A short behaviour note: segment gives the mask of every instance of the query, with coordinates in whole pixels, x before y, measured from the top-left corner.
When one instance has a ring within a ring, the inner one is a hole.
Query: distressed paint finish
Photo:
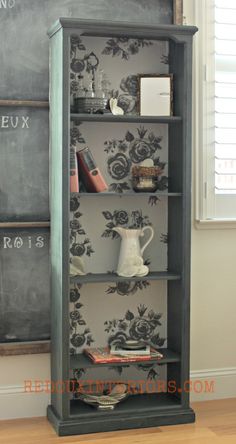
[[[69,95],[68,85],[69,75],[68,35],[78,32],[100,36],[127,36],[131,38],[158,39],[167,39],[170,43],[170,70],[174,75],[174,89],[175,93],[174,114],[180,116],[179,125],[169,122],[169,176],[170,180],[168,193],[180,193],[181,197],[174,194],[169,199],[169,227],[170,235],[168,261],[169,269],[176,272],[182,279],[168,280],[168,273],[165,279],[168,287],[168,347],[180,355],[180,360],[168,364],[168,380],[176,379],[178,388],[182,390],[184,382],[189,376],[189,310],[190,290],[189,286],[190,270],[190,231],[191,209],[190,205],[191,163],[191,56],[192,36],[198,30],[194,27],[186,27],[170,25],[148,26],[138,26],[128,23],[100,22],[72,19],[60,19],[51,29],[50,33],[52,49],[52,87],[51,104],[52,138],[51,143],[53,156],[51,165],[52,169],[51,209],[52,225],[52,291],[53,295],[52,326],[53,339],[52,344],[52,378],[68,378],[69,363],[68,300],[68,247],[68,205],[69,195],[68,174]],[[75,400],[69,403],[69,394],[55,394],[52,399],[52,405],[48,407],[48,417],[60,435],[89,433],[107,430],[117,430],[122,428],[145,427],[193,422],[196,417],[189,405],[188,394],[178,392],[178,396],[170,396],[170,394],[140,395],[136,398],[131,396],[128,400],[117,407],[117,412],[97,412]],[[100,277],[93,274],[93,283],[99,282]],[[159,279],[159,274],[153,277]]]

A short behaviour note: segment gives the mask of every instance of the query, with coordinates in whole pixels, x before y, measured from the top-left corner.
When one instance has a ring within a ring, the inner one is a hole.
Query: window
[[[199,0],[195,2],[196,12],[196,20],[199,27],[199,34],[196,44],[196,84],[195,99],[197,103],[196,129],[197,155],[197,186],[198,190],[197,219],[204,220],[236,220],[236,0]]]

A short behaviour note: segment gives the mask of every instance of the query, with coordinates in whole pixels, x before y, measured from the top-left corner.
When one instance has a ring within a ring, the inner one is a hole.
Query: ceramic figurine
[[[84,265],[83,262],[81,258],[77,256],[73,256],[71,259],[70,268],[70,274],[71,276],[84,275],[86,274],[84,269]]]
[[[115,98],[111,98],[109,101],[110,108],[113,115],[122,115],[124,114],[124,110],[120,107],[117,104],[117,99]]]
[[[119,258],[117,272],[118,276],[128,277],[139,276],[141,277],[147,275],[150,269],[144,264],[142,255],[145,249],[151,241],[154,235],[154,229],[150,226],[146,226],[140,229],[126,229],[122,227],[117,227],[113,228],[122,238]],[[151,231],[150,232],[150,237],[141,248],[140,245],[139,237],[142,237],[147,230]]]

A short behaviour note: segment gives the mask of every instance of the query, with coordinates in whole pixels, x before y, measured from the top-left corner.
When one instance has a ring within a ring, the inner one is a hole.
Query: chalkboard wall
[[[31,229],[28,231],[17,229],[0,230],[0,271],[1,275],[0,286],[0,342],[24,341],[44,339],[49,339],[50,331],[49,309],[50,305],[49,284],[49,232],[46,230],[39,230]]]
[[[8,228],[10,222],[37,221],[49,221],[48,172],[49,155],[48,144],[48,108],[42,109],[37,107],[7,106],[9,100],[48,101],[49,73],[49,43],[46,31],[58,17],[74,17],[150,23],[173,23],[173,0],[0,0],[0,60],[1,72],[0,95],[0,264],[1,273],[0,294],[0,343],[7,343],[44,340],[49,338],[49,315],[50,307],[49,272],[49,229],[31,228],[27,231],[19,226],[12,229]]]
[[[58,17],[75,17],[124,21],[156,23],[172,23],[172,0],[5,0],[0,1],[0,38],[1,42],[0,49],[0,66],[5,68],[1,72],[0,98],[17,99],[32,99],[44,100],[48,98],[48,59],[49,47],[47,35],[47,30]]]
[[[49,220],[48,184],[49,168],[49,153],[48,109],[1,107],[0,125],[1,129],[0,164],[0,221],[32,221]]]

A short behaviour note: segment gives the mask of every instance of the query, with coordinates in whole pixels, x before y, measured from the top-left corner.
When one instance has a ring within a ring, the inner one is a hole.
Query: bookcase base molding
[[[195,412],[190,408],[185,409],[178,406],[174,407],[170,405],[163,408],[158,411],[158,409],[148,409],[145,405],[141,411],[129,413],[128,408],[118,414],[118,411],[107,413],[97,412],[96,415],[92,415],[87,418],[70,418],[63,420],[59,418],[51,405],[48,406],[47,415],[48,419],[55,429],[58,435],[62,436],[93,433],[138,428],[157,427],[167,425],[175,425],[195,422]]]

